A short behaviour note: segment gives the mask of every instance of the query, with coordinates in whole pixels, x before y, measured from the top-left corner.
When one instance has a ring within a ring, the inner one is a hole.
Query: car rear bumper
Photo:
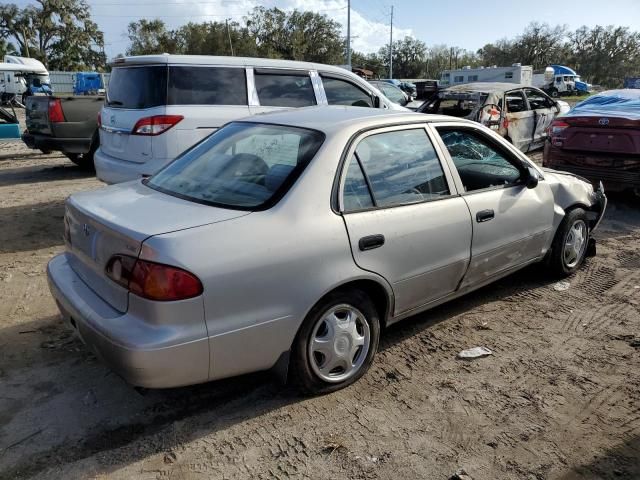
[[[96,177],[100,180],[108,184],[114,184],[142,178],[149,176],[157,172],[161,168],[171,161],[171,159],[160,159],[152,158],[143,163],[132,162],[113,157],[104,153],[100,147],[94,155],[94,161],[96,172]]]
[[[601,180],[607,191],[614,191],[634,190],[640,188],[640,158],[626,157],[630,160],[639,162],[639,165],[633,170],[608,166],[601,167],[589,165],[595,163],[599,160],[611,158],[610,156],[585,152],[567,152],[554,147],[547,141],[544,150],[543,167],[569,172],[583,177],[587,179],[597,186]],[[624,161],[625,159],[616,154],[615,158]]]
[[[73,270],[68,261],[67,254],[63,253],[53,258],[47,266],[47,275],[50,290],[66,323],[75,331],[86,345],[114,371],[132,385],[151,388],[166,388],[205,382],[209,377],[209,345],[203,318],[195,321],[194,325],[201,323],[202,332],[194,334],[194,328],[188,329],[188,335],[181,335],[181,330],[174,325],[151,324],[144,320],[131,305],[127,313],[122,313],[114,309],[95,294]],[[201,299],[191,299],[198,303],[202,312]]]
[[[80,154],[90,152],[92,138],[59,138],[26,132],[22,134],[22,141],[30,148],[35,149],[56,151],[60,151],[64,153],[76,153]]]

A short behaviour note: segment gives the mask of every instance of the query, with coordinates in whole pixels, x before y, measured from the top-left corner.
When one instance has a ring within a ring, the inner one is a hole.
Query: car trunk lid
[[[95,293],[118,311],[125,312],[128,307],[128,291],[105,276],[105,268],[113,255],[122,254],[137,257],[145,239],[155,235],[191,228],[207,224],[221,222],[249,214],[250,212],[211,207],[190,202],[148,188],[138,181],[113,186],[93,192],[75,194],[67,201],[65,219],[66,242],[72,268]]]
[[[615,117],[592,116],[562,117],[558,120],[568,125],[563,130],[559,139],[554,139],[554,146],[567,150],[586,151],[604,153],[640,155],[640,120]]]

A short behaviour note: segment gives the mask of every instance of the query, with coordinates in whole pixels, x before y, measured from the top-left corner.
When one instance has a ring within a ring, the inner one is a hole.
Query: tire
[[[549,260],[549,266],[555,275],[563,278],[574,274],[581,266],[585,258],[589,241],[589,225],[587,219],[586,212],[580,208],[576,208],[568,213],[563,220],[558,228],[552,244]],[[574,245],[574,248],[569,247],[570,244]],[[577,246],[575,242],[581,242]],[[578,235],[578,230],[582,231]]]
[[[293,343],[290,365],[291,381],[305,394],[317,395],[330,393],[351,385],[364,375],[372,363],[378,347],[380,332],[380,318],[371,299],[362,291],[355,289],[346,289],[334,292],[328,295],[315,305],[305,319]],[[326,341],[327,355],[320,352]]]
[[[559,97],[559,93],[557,89],[553,88],[550,93],[552,98],[557,98]]]

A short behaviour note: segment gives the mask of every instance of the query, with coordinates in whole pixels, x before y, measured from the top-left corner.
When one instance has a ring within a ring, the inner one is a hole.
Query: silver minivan
[[[117,183],[151,175],[189,148],[228,122],[244,117],[278,109],[319,105],[342,105],[399,110],[404,109],[390,101],[377,89],[358,76],[340,67],[302,62],[254,58],[174,55],[163,54],[120,58],[114,60],[105,104],[100,113],[100,147],[95,155],[95,165],[98,178],[107,183]]]

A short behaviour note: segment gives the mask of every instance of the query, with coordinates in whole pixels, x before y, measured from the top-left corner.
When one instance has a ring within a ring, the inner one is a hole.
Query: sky
[[[366,53],[374,52],[389,42],[389,27],[391,4],[394,8],[394,40],[408,35],[421,40],[428,45],[445,44],[475,51],[487,43],[503,38],[511,38],[521,33],[530,22],[535,21],[566,25],[571,29],[586,25],[622,25],[640,31],[640,0],[576,0],[564,2],[556,0],[514,0],[510,2],[502,0],[357,0],[351,0],[351,21],[352,49]],[[109,59],[125,51],[128,45],[126,34],[128,23],[143,18],[161,18],[171,29],[188,22],[223,21],[227,18],[238,21],[255,6],[276,7],[286,10],[310,10],[325,14],[341,23],[346,36],[347,12],[347,0],[89,0],[93,18],[105,34],[105,49]],[[29,0],[7,0],[20,6],[33,2]]]

